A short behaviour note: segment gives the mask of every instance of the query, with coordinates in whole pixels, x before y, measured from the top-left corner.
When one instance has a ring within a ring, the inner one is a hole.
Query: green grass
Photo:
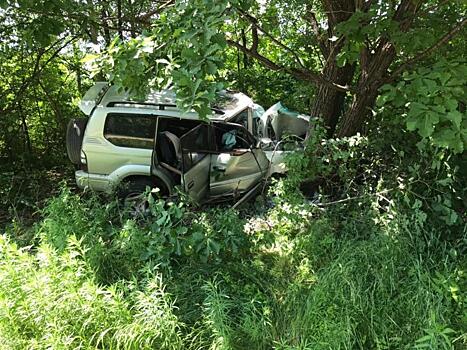
[[[208,209],[202,213],[168,206],[156,201],[151,218],[133,220],[113,202],[105,204],[97,198],[83,199],[66,191],[50,201],[43,213],[43,219],[32,230],[35,237],[30,246],[20,248],[4,234],[0,239],[0,348],[9,349],[278,349],[463,349],[467,344],[465,232],[451,234],[457,239],[446,241],[436,228],[427,224],[419,212],[403,210],[383,214],[366,207],[366,216],[356,215],[348,205],[323,212],[303,203],[278,199],[275,207],[261,214],[242,213],[243,218],[228,209]]]
[[[177,348],[180,342],[179,327],[176,316],[172,313],[173,305],[170,296],[165,293],[158,275],[152,276],[142,283],[141,290],[131,290],[131,285],[102,287],[95,282],[92,271],[82,258],[84,253],[80,243],[71,236],[68,248],[60,254],[47,244],[43,244],[33,253],[17,247],[3,236],[0,239],[0,322],[0,341],[2,349],[92,349],[96,348],[115,349],[123,348],[130,349]]]

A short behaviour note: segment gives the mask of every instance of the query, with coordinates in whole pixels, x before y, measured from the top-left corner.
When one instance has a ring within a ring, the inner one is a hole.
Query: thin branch
[[[140,21],[144,23],[148,22],[151,17],[162,12],[162,11],[171,6],[175,3],[175,0],[168,0],[161,5],[159,6],[155,9],[149,12],[138,17],[136,18]]]
[[[17,92],[16,92],[14,100],[10,103],[10,107],[0,110],[0,115],[8,112],[15,109],[14,107],[22,96],[31,83],[40,75],[45,68],[51,61],[57,57],[60,52],[64,48],[79,37],[79,35],[75,35],[68,40],[64,42],[61,46],[57,48],[45,62],[41,66],[40,61],[44,54],[54,47],[59,42],[63,40],[61,39],[54,43],[49,47],[45,50],[41,49],[38,53],[33,70],[31,74],[28,78],[24,80]]]
[[[80,35],[81,34],[77,34],[72,37],[59,47],[48,59],[40,68],[37,72],[37,74],[40,74],[45,67],[54,59],[56,58],[62,49],[63,49],[78,38]]]
[[[242,9],[235,7],[236,11],[240,13],[240,15],[246,19],[248,21],[262,33],[268,37],[276,44],[280,47],[292,54],[299,65],[303,68],[305,68],[298,54],[286,45],[277,39],[271,34],[264,29],[258,24],[258,20],[256,18],[242,10]]]
[[[261,55],[256,51],[254,51],[232,40],[227,39],[227,43],[230,45],[235,47],[244,53],[256,59],[262,63],[263,65],[272,70],[277,71],[284,70],[284,67],[281,66],[277,64],[265,57]]]
[[[461,31],[461,30],[467,23],[467,19],[463,19],[458,25],[453,28],[430,47],[421,52],[417,55],[399,66],[391,75],[385,82],[388,83],[394,81],[403,71],[407,69],[420,60],[424,58],[432,53],[441,46],[445,44],[452,38]]]
[[[311,203],[315,206],[319,208],[322,208],[330,206],[336,204],[344,203],[352,201],[356,199],[359,199],[370,196],[380,196],[395,190],[399,190],[401,188],[397,187],[396,187],[384,190],[375,193],[371,193],[355,196],[342,199],[334,201],[322,203],[317,203],[319,204]]]
[[[251,57],[255,58],[257,60],[266,67],[272,70],[277,71],[283,71],[291,75],[300,80],[309,82],[313,83],[322,84],[326,85],[336,90],[344,92],[351,92],[353,91],[352,87],[340,85],[332,82],[326,79],[321,75],[313,72],[307,69],[302,69],[286,67],[280,65],[263,56],[256,51],[254,51],[232,40],[227,40],[228,44],[238,49]]]

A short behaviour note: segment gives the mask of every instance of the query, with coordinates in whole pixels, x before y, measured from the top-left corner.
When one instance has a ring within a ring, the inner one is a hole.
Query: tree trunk
[[[338,121],[344,110],[345,96],[345,92],[338,91],[326,85],[320,85],[318,87],[315,99],[311,109],[311,116],[321,118],[324,122],[324,124],[328,131],[328,136],[331,137],[334,133]],[[354,74],[355,69],[355,65],[346,65],[343,67],[337,67],[335,61],[326,66],[323,71],[323,75],[330,81],[336,82],[341,85],[350,85]]]
[[[343,114],[345,93],[334,90],[328,86],[319,86],[314,106],[311,111],[312,115],[320,117],[327,128],[329,137],[333,136],[337,126],[337,137],[351,136],[360,131],[371,112],[377,98],[379,89],[384,83],[384,79],[390,66],[396,58],[396,50],[389,38],[383,36],[379,44],[371,53],[368,44],[361,49],[359,63],[359,75],[351,104]],[[323,74],[326,79],[340,85],[351,85],[356,66],[345,66],[339,69],[335,62],[335,58],[343,47],[343,41],[339,40],[330,45]],[[337,24],[347,20],[355,10],[355,5],[366,13],[370,7],[371,2],[364,3],[359,2],[330,0],[323,3],[328,15],[328,37],[334,34],[333,29]],[[401,31],[406,32],[410,27],[421,2],[420,0],[402,0],[393,16],[393,20],[398,22]]]
[[[395,47],[388,37],[382,37],[380,42],[372,55],[366,46],[361,49],[359,62],[360,74],[358,79],[357,88],[350,106],[339,122],[337,137],[351,136],[360,131],[365,122],[368,118],[379,94],[378,91],[384,83],[385,78],[389,68],[396,58],[397,54]],[[402,32],[406,32],[410,27],[421,2],[422,1],[404,0],[399,5],[393,18],[395,21],[399,22],[399,27]]]
[[[330,81],[343,86],[347,86],[351,85],[355,71],[355,64],[347,64],[342,67],[338,67],[336,60],[338,54],[342,48],[344,41],[335,41],[323,40],[322,32],[319,28],[319,23],[312,13],[311,22],[314,26],[314,30],[320,44],[320,50],[324,57],[325,61],[322,74],[326,80]],[[328,133],[328,137],[332,137],[335,131],[338,121],[344,110],[346,93],[342,91],[338,91],[327,85],[319,84],[317,91],[311,110],[311,116],[320,118],[323,121]],[[340,23],[347,21],[355,11],[355,5],[353,0],[332,0],[330,1],[323,1],[323,5],[327,13],[328,19],[327,39],[333,36],[335,27]]]
[[[368,118],[374,105],[379,92],[379,88],[384,84],[384,78],[387,70],[394,60],[396,56],[396,51],[393,44],[388,41],[383,41],[376,50],[375,54],[370,56],[367,50],[362,53],[360,63],[360,73],[355,94],[353,100],[345,114],[341,118],[338,129],[337,137],[351,136],[360,131],[364,123]]]
[[[25,144],[27,148],[28,157],[32,155],[32,146],[30,137],[29,132],[28,126],[22,108],[19,108],[19,110],[21,121],[22,128],[23,134],[25,140]]]
[[[339,126],[339,129],[336,135],[338,137],[352,136],[353,135],[360,131],[364,123],[368,116],[371,112],[371,109],[374,105],[377,95],[377,91],[369,91],[369,89],[364,89],[356,94],[350,106],[346,112],[343,116]]]

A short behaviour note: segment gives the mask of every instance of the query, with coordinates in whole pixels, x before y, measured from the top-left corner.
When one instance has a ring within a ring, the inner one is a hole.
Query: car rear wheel
[[[163,181],[159,179],[154,180],[148,177],[140,177],[142,178],[131,179],[123,183],[118,193],[119,198],[122,200],[124,207],[128,209],[133,216],[143,216],[148,213],[149,207],[148,199],[145,193],[147,188],[152,189],[156,187],[159,188],[158,196],[165,197],[169,195],[169,190]]]

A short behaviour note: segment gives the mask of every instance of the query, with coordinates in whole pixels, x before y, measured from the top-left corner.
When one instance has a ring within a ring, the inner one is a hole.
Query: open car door
[[[239,196],[254,186],[265,177],[269,166],[269,162],[262,150],[256,147],[256,141],[249,131],[241,125],[230,123],[214,123],[213,128],[217,152],[211,156],[210,194],[213,198],[221,196]]]
[[[182,154],[182,176],[181,180],[183,189],[195,203],[200,203],[206,198],[209,189],[210,171],[210,148],[212,145],[210,138],[211,131],[209,124],[201,124],[188,132],[180,138]]]

